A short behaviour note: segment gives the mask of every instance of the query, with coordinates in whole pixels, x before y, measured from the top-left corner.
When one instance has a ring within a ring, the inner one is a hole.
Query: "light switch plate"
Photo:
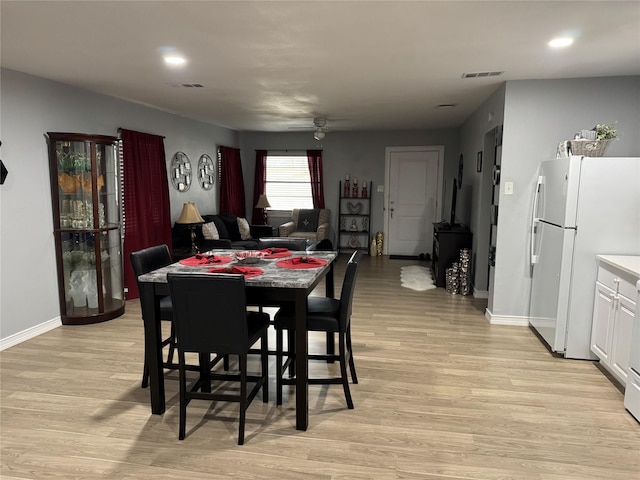
[[[505,182],[505,187],[504,194],[507,195],[513,195],[514,191],[514,183],[512,182]]]
[[[377,185],[377,192],[384,192],[384,185]]]

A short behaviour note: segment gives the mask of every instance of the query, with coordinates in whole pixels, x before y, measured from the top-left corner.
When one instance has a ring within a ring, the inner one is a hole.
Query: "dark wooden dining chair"
[[[307,238],[281,237],[266,237],[258,239],[258,243],[257,250],[263,250],[269,248],[286,248],[292,251],[305,251],[307,247]],[[260,313],[262,312],[264,307],[278,307],[281,305],[277,303],[273,304],[264,304],[258,305]],[[275,355],[276,351],[272,351],[269,353]]]
[[[331,298],[310,296],[307,300],[307,327],[308,331],[326,332],[332,334],[338,333],[339,351],[337,355],[332,353],[322,354],[308,354],[309,360],[339,360],[341,377],[321,378],[312,378],[308,379],[308,384],[342,384],[348,408],[353,409],[354,407],[350,391],[347,370],[348,365],[353,383],[358,383],[353,357],[351,337],[351,323],[352,303],[359,261],[362,257],[362,251],[355,251],[348,262],[339,300]],[[295,384],[292,365],[295,360],[295,343],[294,339],[295,323],[295,313],[292,307],[288,306],[280,309],[275,315],[274,326],[276,330],[276,371],[277,405],[282,404],[282,386]],[[285,329],[288,335],[287,351],[284,350],[283,339]],[[290,378],[285,378],[285,373],[288,369]],[[285,355],[287,360],[283,362]]]
[[[238,445],[244,444],[246,411],[259,390],[262,388],[263,403],[268,401],[268,352],[267,329],[269,322],[269,314],[247,311],[245,283],[243,275],[196,273],[192,274],[170,273],[167,277],[174,311],[179,367],[180,401],[179,440],[184,440],[186,432],[186,408],[192,399],[239,402],[240,406]],[[218,373],[207,368],[202,371],[199,378],[187,387],[185,356],[187,352],[198,353],[200,358],[209,357],[213,352],[219,356],[238,355],[239,374],[227,373]],[[260,340],[261,375],[247,375],[247,360],[250,347]],[[226,382],[239,382],[239,389],[233,393],[226,393]],[[220,380],[221,385],[212,388],[211,380]],[[248,392],[248,381],[255,384]]]
[[[136,277],[136,283],[139,276],[168,265],[172,263],[171,256],[167,244],[161,244],[130,253],[130,260],[134,274]],[[173,323],[173,312],[172,303],[169,295],[159,298],[160,312],[160,319],[171,322],[171,328],[170,335],[161,342],[162,348],[169,346],[169,349],[166,362],[163,363],[164,368],[177,368],[177,365],[173,363],[173,359],[175,348],[175,331]],[[145,360],[143,369],[142,388],[148,387],[149,372],[145,354]]]
[[[307,238],[281,237],[268,237],[266,238],[260,238],[258,241],[258,245],[257,249],[261,250],[274,247],[279,248],[286,248],[293,251],[305,251],[307,246]]]

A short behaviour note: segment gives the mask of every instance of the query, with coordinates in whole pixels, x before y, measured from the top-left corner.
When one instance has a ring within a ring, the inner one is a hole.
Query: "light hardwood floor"
[[[447,294],[442,288],[420,293],[400,287],[400,267],[418,262],[364,257],[359,275],[354,302],[353,340],[359,384],[351,386],[356,410],[347,410],[341,386],[310,386],[310,428],[305,432],[296,431],[292,397],[286,391],[284,406],[275,407],[275,381],[271,370],[271,402],[262,404],[259,394],[248,411],[245,446],[237,446],[237,405],[192,401],[187,412],[187,439],[178,442],[177,373],[168,371],[166,381],[168,408],[163,416],[151,415],[147,390],[140,389],[143,349],[143,333],[138,300],[129,301],[123,317],[97,325],[59,328],[1,352],[1,479],[296,479],[340,480],[351,479],[528,479],[640,479],[640,426],[623,407],[623,396],[592,362],[553,358],[528,328],[489,325],[483,315],[486,301]],[[345,263],[342,258],[336,272],[338,290]],[[321,348],[320,337],[310,337],[310,349]],[[312,363],[312,371],[330,368],[325,364]]]

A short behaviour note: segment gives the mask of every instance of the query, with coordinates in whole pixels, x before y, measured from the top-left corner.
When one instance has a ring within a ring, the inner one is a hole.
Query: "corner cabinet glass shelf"
[[[66,325],[91,324],[113,319],[123,314],[125,304],[122,256],[120,178],[119,161],[119,141],[116,137],[70,133],[50,133],[46,135],[49,153],[54,232],[58,277],[59,299],[62,323]]]

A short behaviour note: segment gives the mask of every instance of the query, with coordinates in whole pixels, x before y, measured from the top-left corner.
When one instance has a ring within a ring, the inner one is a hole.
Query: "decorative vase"
[[[83,270],[75,270],[71,272],[69,284],[70,295],[72,299],[74,307],[85,307],[87,302],[87,297],[85,289],[86,282],[88,279],[88,272]]]
[[[97,278],[95,269],[87,271],[87,275],[85,287],[85,291],[87,299],[87,304],[88,308],[98,308]]]
[[[376,256],[381,256],[383,253],[383,242],[384,236],[383,232],[377,232],[375,236],[375,237],[377,248]]]

